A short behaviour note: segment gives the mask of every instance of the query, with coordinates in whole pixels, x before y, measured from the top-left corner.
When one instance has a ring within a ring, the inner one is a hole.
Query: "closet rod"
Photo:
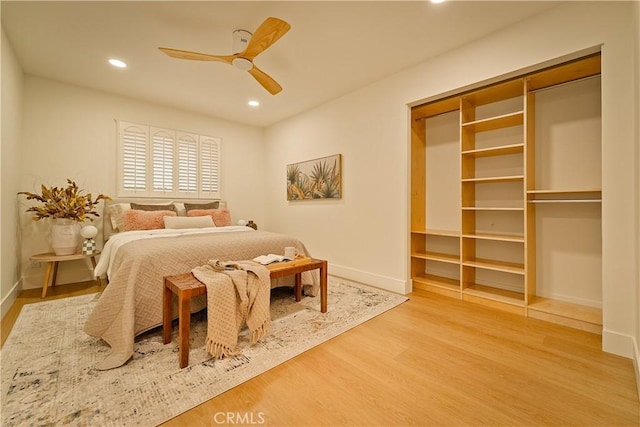
[[[595,74],[597,75],[593,75],[584,77],[578,79],[565,82],[532,90],[528,91],[530,93],[534,93],[547,90],[552,89],[579,82],[601,77],[601,74]]]

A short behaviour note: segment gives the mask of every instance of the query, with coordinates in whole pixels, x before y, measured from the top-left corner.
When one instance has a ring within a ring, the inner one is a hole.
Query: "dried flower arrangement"
[[[72,179],[67,179],[68,186],[65,188],[52,187],[48,188],[44,185],[41,186],[41,194],[26,192],[17,193],[27,195],[27,200],[36,200],[42,203],[41,205],[30,207],[26,212],[34,212],[33,220],[36,221],[46,218],[61,218],[82,221],[86,219],[89,215],[97,217],[101,215],[94,209],[100,200],[111,200],[109,196],[99,194],[94,200],[91,193],[83,195],[84,190],[79,189],[76,183]]]

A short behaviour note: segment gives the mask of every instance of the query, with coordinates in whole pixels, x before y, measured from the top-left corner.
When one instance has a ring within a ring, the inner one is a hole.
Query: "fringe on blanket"
[[[206,348],[208,353],[215,358],[219,359],[223,359],[224,357],[228,357],[235,356],[241,353],[237,350],[231,349],[231,348],[221,343],[215,342],[208,337],[207,336],[206,343]]]
[[[251,331],[250,344],[254,344],[257,342],[269,333],[270,329],[270,318],[267,318],[262,324],[253,330]]]

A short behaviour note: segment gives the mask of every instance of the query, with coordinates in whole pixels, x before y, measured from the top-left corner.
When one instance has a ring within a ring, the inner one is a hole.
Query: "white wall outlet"
[[[31,261],[30,263],[30,267],[33,268],[39,268],[41,267],[41,263],[37,261]]]

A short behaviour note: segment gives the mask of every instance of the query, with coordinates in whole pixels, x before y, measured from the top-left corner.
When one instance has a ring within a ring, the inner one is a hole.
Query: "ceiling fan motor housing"
[[[233,40],[232,53],[235,54],[239,53],[245,50],[252,35],[252,33],[248,31],[239,29],[233,32],[232,37],[233,35]]]

